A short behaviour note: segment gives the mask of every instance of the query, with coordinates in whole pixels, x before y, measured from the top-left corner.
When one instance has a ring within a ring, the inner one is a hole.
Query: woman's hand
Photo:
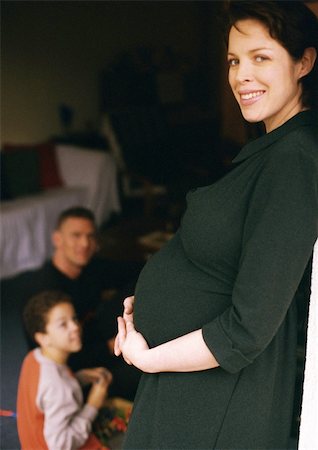
[[[123,317],[118,317],[118,332],[115,342],[115,355],[119,356],[121,353],[128,364],[132,364],[144,372],[152,373],[165,372],[189,372],[205,370],[215,368],[219,366],[218,362],[207,346],[202,335],[202,329],[196,330],[166,342],[150,349],[142,334],[136,331],[133,319],[134,301],[134,297],[127,297],[124,302],[124,310]]]
[[[124,307],[124,309],[123,318],[126,320],[124,321],[129,321],[133,322],[133,318],[134,306],[135,297],[134,296],[130,296],[125,299],[123,303]]]
[[[125,299],[123,303],[124,309],[123,314],[123,318],[127,324],[127,322],[133,322],[134,299],[134,296],[130,296]],[[116,356],[120,356],[121,352],[121,351],[118,340],[118,333],[117,335],[114,344],[114,353]]]
[[[123,356],[124,360],[129,364],[134,366],[144,371],[144,365],[149,347],[147,343],[142,334],[136,331],[134,324],[132,320],[126,320],[122,317],[118,317],[118,334],[116,339],[119,351]]]
[[[122,355],[124,359],[129,365],[133,365],[143,371],[149,371],[146,367],[147,356],[149,353],[149,346],[141,333],[137,332],[134,326],[133,316],[134,304],[134,296],[125,298],[124,303],[124,309],[123,316],[118,318],[118,333],[115,340],[114,351],[115,355],[118,356]]]

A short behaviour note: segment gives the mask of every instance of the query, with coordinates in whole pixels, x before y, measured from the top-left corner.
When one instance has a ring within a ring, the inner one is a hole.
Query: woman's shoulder
[[[289,154],[293,153],[297,154],[298,152],[307,154],[317,157],[318,151],[318,114],[312,110],[307,110],[299,113],[290,119],[282,125],[266,135],[260,138],[261,145],[266,146],[267,145],[274,150],[277,155],[282,154],[289,153]]]
[[[288,162],[301,165],[308,164],[318,167],[318,129],[314,126],[304,126],[296,129],[287,134],[273,144],[268,155],[269,163]]]

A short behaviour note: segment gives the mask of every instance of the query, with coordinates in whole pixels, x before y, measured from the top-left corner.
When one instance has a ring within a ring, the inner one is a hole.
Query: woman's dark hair
[[[225,35],[227,41],[231,27],[236,25],[237,21],[248,19],[254,19],[259,21],[265,25],[268,30],[271,37],[279,42],[288,52],[292,58],[296,61],[300,60],[303,55],[306,48],[314,47],[318,53],[318,19],[314,14],[303,2],[298,0],[290,1],[249,1],[231,0],[227,2],[226,13],[227,19],[226,24]],[[302,98],[302,102],[305,107],[317,106],[318,96],[318,63],[316,58],[315,65],[310,73],[303,77],[300,81],[303,87]]]
[[[24,309],[23,314],[23,319],[26,330],[30,338],[34,341],[34,337],[37,332],[45,333],[48,320],[48,315],[53,308],[57,305],[63,303],[68,303],[73,304],[70,296],[61,291],[53,290],[51,291],[45,291],[38,294],[29,299]]]

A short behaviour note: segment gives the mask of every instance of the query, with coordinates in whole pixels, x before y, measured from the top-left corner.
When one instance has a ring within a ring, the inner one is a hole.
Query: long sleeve
[[[277,332],[290,306],[312,251],[317,234],[317,220],[318,210],[317,187],[318,178],[317,165],[311,153],[301,147],[301,142],[296,140],[290,148],[277,146],[266,150],[270,153],[256,182],[249,204],[245,221],[241,255],[238,274],[236,278],[232,294],[232,305],[212,322],[203,327],[203,336],[206,343],[224,370],[235,373],[253,361],[267,346]]]
[[[96,409],[87,404],[83,406],[81,389],[77,381],[69,372],[67,367],[61,366],[43,366],[39,386],[39,390],[37,399],[37,403],[44,413],[44,436],[50,450],[75,450],[82,446],[87,440],[91,432],[92,422],[98,413]]]

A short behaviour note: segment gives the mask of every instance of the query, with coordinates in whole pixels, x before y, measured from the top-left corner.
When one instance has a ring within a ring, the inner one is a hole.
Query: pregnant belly
[[[134,316],[136,328],[143,334],[151,347],[155,346],[179,336],[200,328],[205,324],[211,321],[228,307],[231,300],[231,296],[227,289],[221,289],[212,277],[199,270],[186,258],[177,236],[172,240],[146,264],[140,276],[136,287]]]

